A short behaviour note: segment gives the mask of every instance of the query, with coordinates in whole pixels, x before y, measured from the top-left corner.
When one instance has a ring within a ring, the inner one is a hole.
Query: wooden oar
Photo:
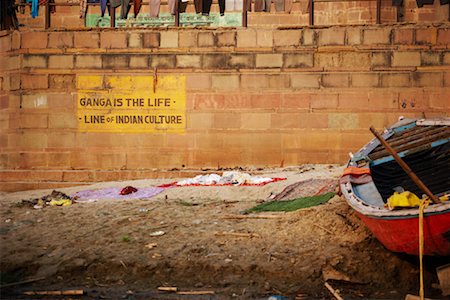
[[[416,185],[431,199],[433,203],[441,203],[441,202],[427,187],[417,176],[410,168],[400,157],[396,152],[379,133],[375,130],[373,126],[372,127],[371,125],[370,130],[386,149],[393,157],[396,161],[402,168]]]

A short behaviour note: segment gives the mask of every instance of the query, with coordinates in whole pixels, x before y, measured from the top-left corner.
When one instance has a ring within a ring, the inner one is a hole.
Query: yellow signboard
[[[77,79],[78,96],[77,100],[78,114],[78,127],[80,131],[87,132],[164,132],[180,133],[185,131],[186,119],[185,113],[186,107],[185,76],[160,76],[156,78],[152,76],[127,76],[79,75]]]

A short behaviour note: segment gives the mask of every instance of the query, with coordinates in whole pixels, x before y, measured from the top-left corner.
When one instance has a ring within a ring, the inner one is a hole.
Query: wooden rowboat
[[[394,209],[388,207],[387,202],[396,189],[400,188],[413,193],[421,198],[424,193],[404,171],[376,137],[351,157],[346,170],[340,181],[340,189],[347,202],[376,237],[390,251],[419,255],[419,207],[413,205]],[[382,136],[424,184],[442,202],[429,204],[424,210],[423,219],[424,255],[450,256],[450,201],[448,197],[450,190],[450,118],[432,120],[421,120],[403,119],[384,131]]]

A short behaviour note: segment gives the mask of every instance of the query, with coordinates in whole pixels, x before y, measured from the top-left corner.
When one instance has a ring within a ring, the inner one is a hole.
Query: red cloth
[[[141,8],[142,4],[142,0],[134,0],[133,5],[134,13],[134,17],[136,18]]]
[[[135,188],[131,186],[127,186],[125,187],[120,191],[120,195],[126,195],[137,192],[138,190]]]

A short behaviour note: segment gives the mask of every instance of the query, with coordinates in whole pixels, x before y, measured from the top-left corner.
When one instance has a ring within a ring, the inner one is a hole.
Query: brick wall
[[[13,190],[78,184],[106,180],[118,180],[170,176],[190,176],[187,170],[206,168],[285,166],[307,163],[346,163],[348,152],[356,150],[372,138],[368,130],[370,124],[380,129],[396,121],[399,117],[448,116],[450,111],[450,28],[448,24],[433,25],[338,26],[280,30],[264,29],[237,29],[209,30],[205,29],[55,31],[0,32],[0,39],[0,131],[0,190]],[[186,129],[184,134],[140,134],[80,132],[77,127],[77,74],[112,75],[153,75],[156,69],[159,75],[182,74],[186,76]]]

